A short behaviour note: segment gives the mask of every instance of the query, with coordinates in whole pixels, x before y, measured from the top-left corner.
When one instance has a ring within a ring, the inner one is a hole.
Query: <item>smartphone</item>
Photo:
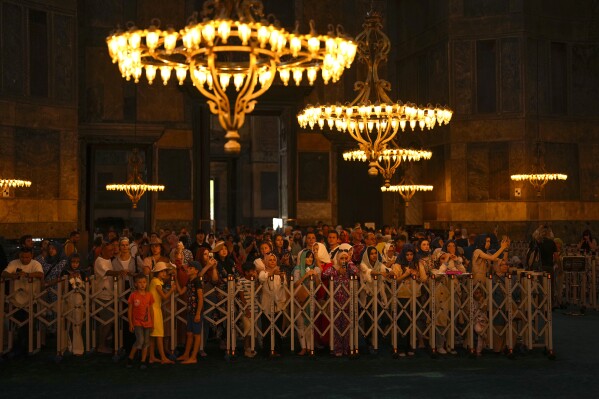
[[[214,258],[214,254],[211,252],[209,252],[209,256],[210,258]]]

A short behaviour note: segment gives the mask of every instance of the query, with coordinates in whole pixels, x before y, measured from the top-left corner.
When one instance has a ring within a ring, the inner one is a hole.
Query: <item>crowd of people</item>
[[[296,298],[301,304],[307,297],[308,281],[335,283],[335,313],[344,312],[349,290],[336,287],[348,287],[350,277],[355,276],[363,288],[360,295],[372,297],[376,285],[388,277],[395,278],[400,286],[397,294],[400,305],[404,305],[412,296],[411,279],[424,284],[431,274],[471,273],[475,281],[483,281],[490,273],[504,279],[509,267],[523,268],[560,275],[559,262],[564,242],[555,237],[548,226],[541,226],[533,233],[526,259],[509,255],[510,238],[505,236],[500,239],[493,233],[475,235],[458,228],[436,235],[426,231],[411,232],[386,226],[377,231],[356,223],[352,229],[319,224],[308,228],[288,227],[276,232],[271,228],[252,229],[240,227],[234,230],[215,233],[198,229],[192,237],[185,228],[177,232],[166,229],[148,234],[110,231],[96,236],[88,254],[79,253],[79,232],[73,231],[65,243],[42,241],[39,253],[34,253],[32,237],[28,235],[21,238],[18,252],[2,272],[3,279],[15,279],[15,285],[24,283],[22,277],[33,280],[37,285],[54,286],[61,277],[66,276],[72,288],[94,274],[99,301],[112,300],[112,276],[120,276],[125,288],[131,288],[126,329],[130,332],[125,339],[125,346],[130,350],[127,363],[130,367],[139,350],[144,368],[146,362],[167,364],[179,361],[186,364],[197,362],[198,356],[207,356],[199,345],[204,331],[202,313],[205,288],[223,285],[231,275],[236,280],[242,304],[248,303],[250,281],[257,280],[262,286],[260,301],[267,304],[278,295],[285,282],[293,281]],[[187,301],[187,316],[185,346],[179,357],[173,357],[165,348],[162,303],[176,292]],[[313,352],[327,343],[309,334],[307,317],[296,320],[299,357]],[[111,324],[100,325],[97,352],[114,353],[109,343]],[[242,319],[245,357],[253,357],[257,354],[250,346],[248,333],[251,328],[248,308],[244,307],[245,313]],[[476,332],[482,334],[486,325],[481,292],[475,293]],[[336,334],[333,355],[342,356],[350,354],[347,334]],[[400,337],[398,344],[400,356],[412,356],[416,348],[411,347],[409,337],[406,333]],[[579,245],[580,251],[595,251],[598,244],[587,229]],[[274,350],[263,344],[265,356],[280,356],[282,348],[281,338],[278,334],[274,339]],[[437,337],[436,352],[443,354],[451,352],[442,335]],[[334,321],[337,331],[345,331],[349,319],[341,317]],[[405,317],[398,317],[400,331],[404,331],[411,321]],[[269,309],[265,304],[262,325],[268,325]],[[483,351],[484,338],[481,334],[476,350],[479,355]],[[72,345],[73,353],[82,354],[81,345]],[[100,316],[109,319],[108,309],[101,309]],[[369,337],[364,337],[369,350],[374,351]],[[15,346],[22,346],[25,338],[21,335]],[[212,333],[223,342],[222,334],[217,330]],[[268,331],[263,342],[272,342]],[[26,314],[17,312],[16,317],[26,318]],[[505,343],[492,346],[498,351]],[[27,304],[25,297],[16,306]],[[426,345],[419,336],[419,347]],[[47,298],[50,302],[56,300],[56,296]]]

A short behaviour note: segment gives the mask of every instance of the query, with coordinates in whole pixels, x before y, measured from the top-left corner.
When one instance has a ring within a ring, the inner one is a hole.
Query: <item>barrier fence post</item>
[[[545,332],[546,336],[546,349],[551,360],[554,356],[553,346],[552,325],[552,301],[551,303],[552,295],[551,291],[552,283],[552,278],[551,274],[547,274],[543,279],[547,295],[547,305],[546,303],[547,310],[546,315],[547,313],[546,330]]]
[[[227,324],[226,332],[227,348],[228,354],[231,358],[235,356],[236,342],[233,338],[235,337],[234,333],[235,325],[235,281],[233,275],[228,275],[227,278],[228,294],[227,303],[228,307]]]
[[[508,274],[506,279],[504,280],[506,285],[505,289],[506,295],[506,303],[508,316],[507,325],[507,329],[505,330],[508,352],[509,350],[509,356],[513,356],[513,347],[514,349],[513,336],[513,292],[512,275]]]
[[[410,344],[412,349],[417,349],[417,327],[416,329],[417,321],[417,294],[416,296],[417,285],[416,278],[412,274],[410,283],[411,285],[411,296],[412,294],[411,309],[412,315],[411,322],[412,320],[410,331],[411,338],[410,339]]]
[[[269,325],[270,337],[270,353],[272,357],[275,353],[275,325],[274,321],[275,307],[275,296],[273,291],[270,296],[270,301],[269,305],[270,309],[269,319],[270,327]],[[272,283],[274,288],[274,274],[268,277]]]
[[[596,263],[597,255],[596,255],[591,258],[591,306],[596,310],[598,309],[597,302],[597,282]]]
[[[473,355],[477,352],[474,346],[474,326],[475,322],[474,317],[473,292],[473,276],[471,273],[468,278],[467,288],[469,314],[468,332],[467,336],[468,342],[468,346],[471,354]],[[480,336],[478,339],[482,339]]]
[[[453,352],[455,349],[455,322],[456,316],[455,318],[456,296],[455,298],[456,293],[455,286],[457,281],[455,275],[452,274],[449,279],[450,291],[449,313],[450,317],[449,322],[449,346]]]
[[[90,279],[86,277],[85,284],[85,346],[87,351],[90,351],[91,346],[90,345],[90,336],[91,330],[90,332],[91,327],[90,322],[90,310],[91,312],[90,305]]]
[[[251,332],[251,338],[250,343],[252,353],[255,352],[255,333],[256,329],[255,310],[256,293],[255,292],[255,278],[253,275],[250,279],[251,284],[250,285],[250,302]]]
[[[396,355],[398,354],[398,336],[397,338],[398,330],[397,326],[398,322],[398,308],[397,285],[397,280],[395,275],[392,275],[392,321],[391,319],[392,325],[392,340],[393,354]]]
[[[62,304],[63,298],[62,299],[63,286],[64,278],[61,278],[57,283],[56,317],[55,321],[56,323],[56,336],[57,360],[62,354],[62,350],[63,326],[64,325]]]
[[[309,315],[309,327],[310,325],[309,334],[309,342],[306,342],[309,347],[309,355],[314,357],[314,335],[316,318],[315,315],[315,309],[316,305],[315,300],[315,296],[316,290],[314,286],[314,276],[310,275],[309,279],[310,291]],[[330,332],[330,336],[332,336],[332,329]],[[321,314],[325,314],[324,313],[321,309]],[[324,333],[323,331],[318,333]]]
[[[429,341],[431,349],[433,355],[437,355],[436,338],[436,321],[437,317],[436,312],[436,286],[435,275],[431,274],[429,279],[430,297],[430,307],[431,323],[429,333]]]
[[[0,355],[4,353],[4,349],[5,327],[4,329],[5,323],[5,318],[6,314],[4,310],[9,305],[5,302],[6,294],[5,289],[6,283],[5,279],[0,278],[0,304],[1,308],[0,317]]]
[[[371,340],[374,350],[378,350],[378,322],[379,324],[378,315],[378,307],[379,289],[378,274],[373,277],[374,281],[374,293],[373,298],[371,303],[373,307],[373,313],[371,329],[371,333],[372,335]]]
[[[527,314],[527,322],[528,326],[527,330],[528,334],[528,340],[529,350],[532,350],[533,346],[533,324],[534,322],[532,314],[532,285],[531,274],[527,272],[526,285],[527,299],[526,297],[527,304],[526,308]]]
[[[349,277],[350,281],[349,287],[350,289],[349,296],[348,301],[349,299],[349,323],[350,345],[350,356],[354,356],[356,347],[355,338],[355,313],[356,311],[354,307],[355,288],[354,286],[355,276],[352,275]]]
[[[169,303],[170,317],[169,321],[170,339],[170,350],[174,355],[176,347],[178,343],[178,332],[176,327],[177,321],[177,311],[176,313],[177,305],[177,299],[178,291],[177,294],[174,293],[168,297]],[[171,275],[171,288],[176,286],[175,275]]]
[[[494,330],[493,326],[494,316],[493,298],[492,294],[493,294],[492,274],[487,276],[486,282],[488,306],[488,345],[494,350],[494,340],[493,336]]]
[[[329,340],[330,350],[332,354],[334,351],[334,343],[335,325],[335,321],[334,306],[335,298],[334,283],[332,277],[329,281],[329,301],[330,299],[329,305],[330,315],[329,319],[330,321]],[[340,314],[336,315],[338,317],[343,317],[343,310],[341,310]],[[340,285],[339,289],[344,289],[342,285]],[[338,332],[341,334],[344,332],[340,331]],[[341,306],[340,309],[344,309]],[[315,347],[312,345],[312,349]]]
[[[118,279],[115,275],[113,278],[113,310],[114,314],[113,325],[113,349],[114,351],[113,356],[117,356],[119,347],[119,339],[118,341],[119,333],[119,311],[118,288]]]
[[[28,279],[29,284],[28,287],[28,293],[29,297],[28,304],[28,351],[30,354],[34,352],[33,347],[34,325],[34,305],[33,284],[33,280],[30,276]]]
[[[359,315],[360,311],[359,304],[359,290],[357,286],[358,284],[358,280],[357,276],[354,276],[353,284],[354,288],[354,296],[352,300],[354,304],[354,318],[353,322],[354,330],[354,355],[357,356],[359,355]]]

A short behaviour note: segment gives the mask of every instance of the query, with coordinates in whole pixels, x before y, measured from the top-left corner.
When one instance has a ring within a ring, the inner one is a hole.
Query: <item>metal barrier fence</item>
[[[484,281],[474,281],[470,275],[432,275],[425,284],[413,279],[399,283],[395,278],[384,279],[374,275],[374,284],[368,287],[355,276],[349,276],[345,283],[331,279],[318,284],[312,277],[304,284],[309,296],[304,300],[297,294],[303,285],[296,286],[292,277],[287,283],[277,283],[273,275],[263,283],[251,279],[248,293],[244,292],[244,287],[232,278],[217,284],[204,283],[203,330],[214,329],[225,344],[227,357],[233,357],[246,338],[251,352],[260,346],[273,355],[281,338],[288,340],[290,350],[296,350],[297,342],[312,355],[317,347],[324,345],[333,354],[358,355],[360,346],[366,345],[376,352],[385,340],[397,355],[401,340],[407,340],[411,348],[422,348],[427,341],[433,356],[442,348],[450,352],[461,347],[473,354],[483,348],[512,352],[518,343],[529,349],[541,346],[553,356],[552,317],[552,277],[544,273],[520,272],[501,278],[490,276]],[[123,351],[128,299],[130,292],[120,277],[113,277],[111,290],[96,284],[93,278],[75,285],[65,279],[59,280],[56,286],[36,291],[34,281],[30,279],[24,288],[14,289],[14,280],[2,280],[0,287],[0,302],[5,310],[0,315],[0,352],[5,353],[14,348],[16,336],[28,338],[28,353],[35,353],[42,347],[47,331],[56,332],[56,354],[59,359],[67,351],[77,354],[92,352],[102,345],[98,340],[98,335],[112,336],[111,349],[116,360]],[[186,320],[186,302],[184,297],[174,295],[162,305],[165,334],[171,351],[183,343]]]
[[[599,255],[593,254],[570,255],[564,256],[560,259],[560,269],[556,276],[556,296],[560,304],[579,306],[583,313],[586,308],[599,310],[599,293],[597,288],[599,284],[597,270],[597,265],[599,262]]]

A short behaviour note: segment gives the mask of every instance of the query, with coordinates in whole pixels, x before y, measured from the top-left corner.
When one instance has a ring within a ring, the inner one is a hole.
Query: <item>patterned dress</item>
[[[347,272],[344,274],[339,273],[335,267],[329,267],[323,273],[323,279],[332,280],[335,291],[333,309],[336,318],[334,323],[335,327],[334,338],[334,351],[336,355],[349,355],[349,330],[347,330],[350,322],[350,306],[349,302],[350,282],[350,276],[356,276],[358,273],[358,268],[352,263],[347,264]]]
[[[53,257],[48,256],[44,258],[44,257],[40,255],[36,259],[42,266],[44,273],[44,281],[50,281],[55,280],[59,278],[63,270],[66,266],[67,262],[67,258],[62,258],[62,259],[57,256]],[[51,290],[48,290],[46,298],[49,303],[53,303],[57,300],[57,296],[54,291],[57,289],[57,285],[53,285]]]

